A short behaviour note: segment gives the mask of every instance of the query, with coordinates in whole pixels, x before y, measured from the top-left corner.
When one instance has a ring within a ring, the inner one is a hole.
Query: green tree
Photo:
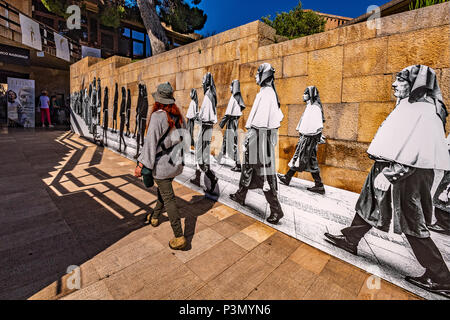
[[[409,9],[412,10],[413,10],[429,6],[446,2],[450,1],[448,0],[413,0],[410,4]]]
[[[312,11],[303,11],[301,2],[300,0],[297,6],[288,12],[277,13],[275,18],[272,20],[270,15],[261,18],[262,21],[275,29],[277,34],[292,39],[305,36],[324,31],[326,22],[321,16]]]

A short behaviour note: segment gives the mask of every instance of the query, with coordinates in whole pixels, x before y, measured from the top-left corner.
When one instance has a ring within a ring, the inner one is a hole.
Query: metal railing
[[[21,30],[19,14],[26,16],[34,21],[39,24],[42,38],[42,45],[43,51],[53,56],[56,56],[56,45],[54,39],[54,32],[59,33],[58,31],[34,19],[8,3],[3,0],[0,0],[0,27],[4,27],[12,32],[12,40],[17,41],[13,33],[21,34]],[[68,39],[71,54],[71,63],[75,62],[81,59],[81,45],[75,41],[70,38],[64,37]]]

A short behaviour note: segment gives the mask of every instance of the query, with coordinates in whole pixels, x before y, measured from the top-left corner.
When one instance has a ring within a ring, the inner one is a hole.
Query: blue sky
[[[233,28],[259,19],[263,16],[270,15],[275,16],[276,12],[288,11],[297,5],[298,0],[203,0],[199,6],[208,15],[208,19],[203,30],[197,32],[204,35],[215,31],[219,33]],[[311,9],[326,13],[355,18],[366,12],[369,5],[381,5],[390,1],[388,0],[346,0],[342,1],[330,0],[304,0],[302,3],[304,9]]]

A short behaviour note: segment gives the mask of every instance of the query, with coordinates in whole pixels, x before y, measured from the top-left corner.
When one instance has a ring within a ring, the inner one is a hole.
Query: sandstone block
[[[318,89],[323,103],[341,103],[342,76],[343,46],[338,46],[332,48],[315,51],[308,53],[308,85],[315,85]]]
[[[386,67],[387,55],[388,37],[383,37],[349,44],[344,46],[344,58],[343,77],[350,77],[374,74],[381,74],[385,73]]]
[[[299,104],[302,100],[302,96],[305,89],[307,85],[306,86],[307,81],[307,77],[303,76],[304,77],[296,77],[280,79],[276,80],[275,83],[279,99],[281,104],[285,104],[289,105],[294,104]]]
[[[387,71],[389,73],[395,73],[410,65],[417,64],[423,64],[435,68],[446,68],[450,67],[450,43],[449,36],[450,28],[447,24],[447,26],[424,29],[407,33],[389,36]]]
[[[300,53],[298,54],[291,55],[283,58],[283,77],[290,77],[307,75],[308,71],[308,54],[306,53]]]
[[[331,166],[342,168],[364,171],[368,171],[373,164],[373,160],[370,160],[366,152],[368,148],[368,144],[355,142],[343,141],[339,140],[327,139],[326,150],[327,155],[325,160],[325,164]]]
[[[393,102],[364,102],[360,104],[359,110],[358,125],[358,141],[363,142],[370,143],[375,135],[378,129],[382,123],[394,108],[396,104]]]
[[[375,75],[373,76],[365,76],[359,77],[345,78],[343,79],[342,102],[359,102],[382,101],[391,101],[391,94],[392,76],[388,75]]]
[[[356,141],[358,132],[358,116],[359,103],[342,103],[340,104],[325,104],[323,105],[325,117],[324,129],[323,133],[327,138],[351,141]]]

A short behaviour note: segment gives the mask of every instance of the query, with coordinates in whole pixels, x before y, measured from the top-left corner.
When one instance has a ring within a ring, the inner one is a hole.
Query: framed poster
[[[27,128],[35,128],[35,81],[32,80],[13,78],[8,77],[7,81],[8,85],[7,96],[8,122],[8,126],[17,126]]]

